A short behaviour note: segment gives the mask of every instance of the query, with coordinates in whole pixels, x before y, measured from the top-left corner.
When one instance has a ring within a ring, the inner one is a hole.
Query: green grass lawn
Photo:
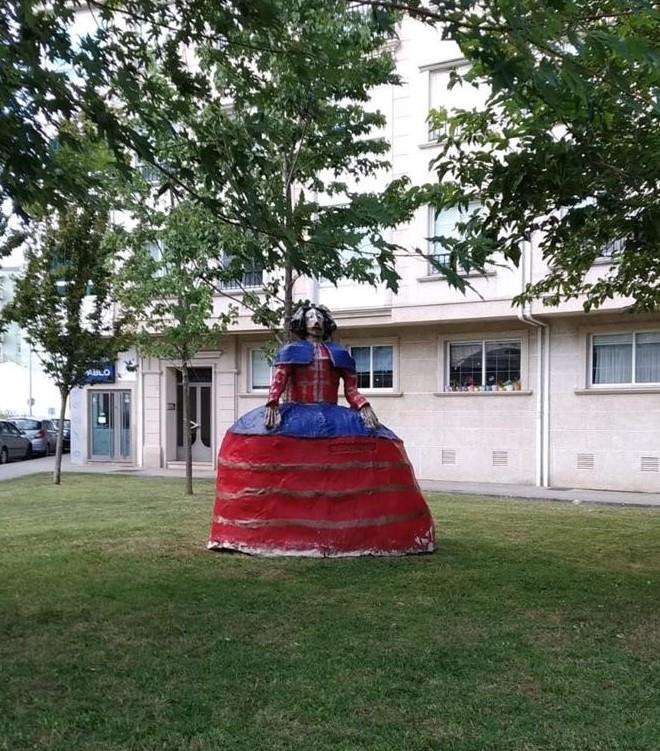
[[[66,475],[60,488],[41,476],[0,483],[0,749],[112,750],[128,749],[192,751],[305,749],[315,751],[351,749],[473,751],[497,750],[656,751],[660,748],[660,627],[659,622],[660,514],[653,510],[507,501],[431,495],[440,544],[435,555],[397,559],[260,559],[205,551],[213,494],[212,482],[198,482],[193,501],[182,495],[182,480]]]

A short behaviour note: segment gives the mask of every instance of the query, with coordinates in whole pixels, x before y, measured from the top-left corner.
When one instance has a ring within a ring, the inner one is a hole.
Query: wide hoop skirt
[[[434,527],[430,512],[418,486],[402,442],[387,428],[368,430],[355,410],[331,404],[287,404],[282,407],[282,422],[278,429],[268,432],[263,426],[264,407],[246,413],[227,433],[220,448],[215,503],[208,547],[213,550],[227,550],[259,555],[317,556],[400,555],[433,551]]]

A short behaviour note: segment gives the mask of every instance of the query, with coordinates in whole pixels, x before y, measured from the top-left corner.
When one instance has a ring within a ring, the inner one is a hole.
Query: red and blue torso
[[[316,343],[305,341],[287,345],[280,350],[276,358],[268,398],[267,405],[276,405],[284,393],[284,402],[337,404],[340,379],[344,381],[344,394],[350,406],[357,410],[368,404],[368,400],[358,392],[354,360],[346,349],[333,343]]]

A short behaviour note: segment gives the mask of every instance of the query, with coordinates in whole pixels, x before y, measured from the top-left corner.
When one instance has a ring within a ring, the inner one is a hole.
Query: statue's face
[[[305,323],[308,334],[315,336],[322,336],[324,327],[324,318],[322,313],[315,308],[310,308],[305,314]]]

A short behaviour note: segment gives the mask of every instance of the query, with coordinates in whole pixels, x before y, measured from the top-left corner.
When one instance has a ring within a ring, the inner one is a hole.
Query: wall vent
[[[579,469],[590,470],[594,469],[594,455],[582,453],[583,454],[577,454],[577,468]]]
[[[660,457],[656,456],[641,456],[641,472],[660,472]]]
[[[492,466],[508,466],[508,451],[496,450],[492,452]]]
[[[441,465],[456,465],[456,451],[452,449],[442,449],[441,454]]]

